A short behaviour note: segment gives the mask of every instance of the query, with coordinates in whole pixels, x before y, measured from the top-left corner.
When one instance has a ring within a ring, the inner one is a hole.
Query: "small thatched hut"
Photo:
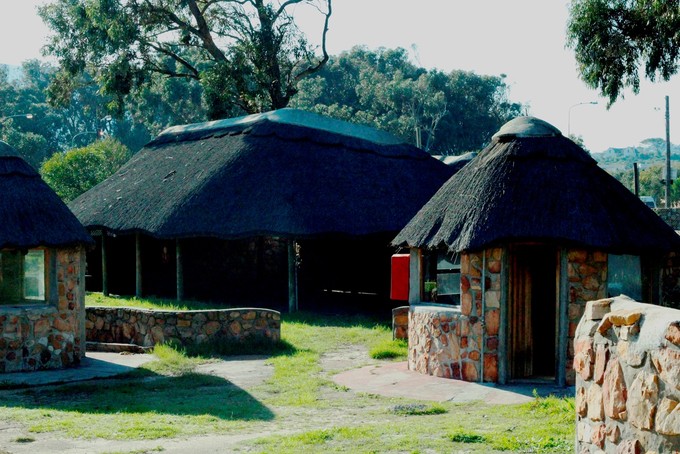
[[[608,174],[585,151],[548,123],[532,117],[519,117],[504,125],[485,149],[445,184],[394,239],[393,245],[411,248],[409,367],[427,373],[469,380],[501,381],[546,378],[560,384],[573,383],[572,344],[575,328],[587,301],[624,293],[639,300],[659,302],[659,269],[664,253],[680,249],[680,237],[664,221],[615,179]],[[445,318],[451,322],[443,330],[439,325]],[[428,342],[437,336],[446,338]]]
[[[85,258],[84,247],[94,242],[64,203],[40,177],[38,173],[4,142],[0,142],[0,261],[0,373],[63,367],[78,363],[85,352],[84,264]]]
[[[351,292],[354,300],[376,295],[386,302],[389,285],[390,240],[453,172],[449,167],[391,135],[369,128],[293,109],[281,110],[227,120],[169,128],[148,144],[117,173],[69,204],[72,210],[103,246],[104,258],[90,256],[91,287],[120,293],[187,297],[238,303],[249,302],[271,307],[288,300],[292,309],[296,307],[298,281],[301,301],[307,304]]]

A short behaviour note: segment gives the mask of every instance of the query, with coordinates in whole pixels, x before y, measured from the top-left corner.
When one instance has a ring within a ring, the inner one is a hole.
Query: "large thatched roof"
[[[640,253],[673,249],[680,250],[680,237],[649,208],[619,182],[599,167],[594,159],[550,124],[532,117],[519,117],[505,124],[483,151],[451,178],[415,216],[393,241],[394,245],[431,248],[444,247],[458,251],[479,249],[489,245],[512,241],[542,241],[590,246],[617,253]]]
[[[380,131],[293,109],[282,110],[221,121],[169,128],[148,144],[114,175],[73,201],[69,206],[87,228],[102,228],[121,233],[140,231],[161,238],[175,238],[204,236],[232,238],[260,235],[308,237],[329,233],[359,235],[382,232],[397,232],[452,174],[452,170],[426,153]]]
[[[0,248],[18,248],[25,249],[38,246],[57,247],[92,243],[92,239],[65,204],[30,165],[19,156],[14,149],[4,142],[0,142]]]

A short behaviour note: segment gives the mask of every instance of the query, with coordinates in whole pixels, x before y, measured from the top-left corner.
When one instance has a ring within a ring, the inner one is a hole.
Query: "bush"
[[[56,153],[41,166],[40,173],[48,185],[66,202],[70,201],[82,194],[114,173],[131,157],[131,151],[124,145],[111,137],[95,142],[85,147],[73,149],[65,153]]]

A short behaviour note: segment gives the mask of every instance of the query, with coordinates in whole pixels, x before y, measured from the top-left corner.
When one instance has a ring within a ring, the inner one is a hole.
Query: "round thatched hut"
[[[242,304],[246,302],[271,307],[277,300],[295,309],[298,281],[301,301],[307,304],[351,294],[353,302],[364,299],[388,301],[390,240],[452,174],[451,168],[393,136],[377,130],[291,108],[233,119],[169,128],[147,145],[114,175],[69,204],[82,223],[104,243],[104,259],[91,256],[92,288],[100,286],[117,293],[189,297]],[[104,263],[104,273],[97,263]]]
[[[85,246],[94,242],[64,203],[40,177],[38,173],[4,142],[0,142],[0,236],[0,372],[21,371],[63,367],[77,363],[85,353],[85,319],[84,296]]]
[[[680,250],[680,237],[647,206],[599,166],[590,155],[548,123],[532,117],[519,117],[505,124],[482,152],[448,181],[393,240],[394,245],[411,249],[409,367],[426,373],[469,380],[482,380],[503,383],[512,380],[541,379],[556,380],[558,384],[573,383],[572,352],[573,333],[587,301],[625,293],[639,300],[659,302],[659,269],[664,253]],[[448,319],[446,329],[436,326]]]

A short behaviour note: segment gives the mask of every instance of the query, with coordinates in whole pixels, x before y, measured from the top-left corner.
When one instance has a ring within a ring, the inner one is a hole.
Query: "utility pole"
[[[670,125],[669,102],[669,96],[665,96],[665,103],[666,111],[665,109],[666,131],[666,167],[665,190],[665,207],[670,209],[671,205],[671,192],[670,188],[671,184],[671,164],[670,141]]]

